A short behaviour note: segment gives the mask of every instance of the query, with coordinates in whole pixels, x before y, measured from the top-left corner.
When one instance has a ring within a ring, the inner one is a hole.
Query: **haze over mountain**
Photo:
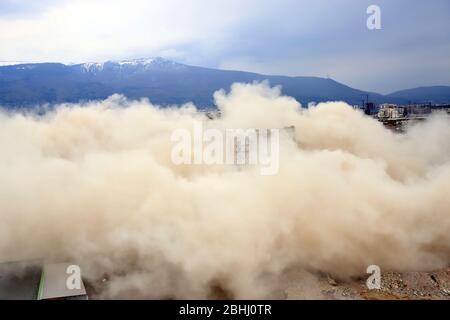
[[[152,103],[163,105],[181,104],[193,101],[200,108],[213,108],[213,93],[219,89],[228,89],[233,82],[251,82],[268,80],[271,85],[281,85],[283,93],[293,97],[305,106],[310,102],[335,101],[344,101],[350,104],[361,104],[366,94],[369,94],[369,100],[378,104],[386,102],[403,103],[410,101],[427,101],[450,102],[450,87],[439,87],[427,89],[421,88],[397,92],[387,96],[355,89],[331,79],[315,77],[303,77],[271,76],[247,72],[212,69],[187,65],[160,58],[150,58],[121,61],[110,61],[102,63],[89,63],[69,65],[58,63],[20,64],[0,67],[0,105],[8,107],[29,106],[46,103],[76,102],[90,100],[103,99],[115,93],[122,94],[132,99],[149,98]]]
[[[403,99],[419,103],[448,103],[450,100],[450,86],[432,86],[428,87],[421,87],[403,90],[398,91],[390,94],[387,96],[391,97]]]

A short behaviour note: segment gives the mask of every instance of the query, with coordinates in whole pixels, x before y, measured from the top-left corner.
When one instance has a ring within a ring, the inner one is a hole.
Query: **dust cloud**
[[[322,103],[304,110],[295,99],[282,95],[280,87],[270,87],[267,83],[233,84],[230,92],[218,91],[213,95],[222,117],[211,121],[191,104],[169,108],[160,108],[146,100],[134,101],[115,95],[103,101],[60,105],[44,114],[4,111],[0,112],[0,261],[43,259],[52,262],[70,261],[81,265],[83,275],[95,288],[99,298],[211,298],[218,290],[233,298],[266,298],[278,287],[278,278],[291,269],[324,272],[340,278],[364,275],[368,265],[377,264],[383,269],[400,270],[424,270],[448,266],[450,262],[450,122],[446,116],[438,115],[410,128],[403,134],[394,133],[375,120],[341,102]],[[258,169],[238,170],[234,166],[174,165],[171,160],[171,133],[180,127],[191,131],[193,120],[202,121],[205,127],[234,128],[278,128],[295,125],[297,143],[285,144],[281,149],[278,175],[261,176]]]

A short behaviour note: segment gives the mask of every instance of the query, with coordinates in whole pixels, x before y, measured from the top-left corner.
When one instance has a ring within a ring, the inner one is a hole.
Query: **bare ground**
[[[280,293],[287,299],[321,299],[346,300],[344,299],[358,300],[362,299],[369,300],[424,300],[429,299],[446,300],[450,300],[450,268],[428,272],[383,272],[381,279],[381,288],[369,290],[366,285],[366,277],[357,279],[345,280],[337,280],[325,274],[307,274],[303,272],[293,272],[287,277],[285,291]]]

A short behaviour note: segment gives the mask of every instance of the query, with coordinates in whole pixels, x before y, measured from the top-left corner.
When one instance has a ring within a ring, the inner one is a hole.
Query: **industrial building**
[[[35,261],[30,262],[16,262],[0,263],[0,300],[87,300],[88,298],[85,287],[82,280],[80,278],[80,286],[77,288],[68,287],[67,280],[71,275],[68,271],[72,264],[68,263],[48,264],[42,264]]]

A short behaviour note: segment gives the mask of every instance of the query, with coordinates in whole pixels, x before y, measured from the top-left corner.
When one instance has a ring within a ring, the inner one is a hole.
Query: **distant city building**
[[[407,116],[407,111],[405,107],[401,107],[397,105],[393,104],[382,104],[379,109],[378,116],[378,118],[382,120],[385,119],[398,119],[403,118]]]
[[[249,135],[245,134],[239,137],[235,137],[233,142],[234,148],[234,160],[235,164],[239,166],[252,164],[251,153],[253,147],[253,151],[257,152],[260,145],[260,132],[265,131],[267,135],[267,147],[269,152],[273,152],[270,149],[271,130],[267,129],[259,128],[260,129],[255,129],[253,137]],[[295,126],[288,126],[290,127],[279,128],[280,138],[286,137],[295,141]],[[250,144],[253,143],[253,145]]]
[[[423,118],[435,112],[445,112],[450,113],[450,105],[442,104],[444,105],[420,104],[416,104],[404,105],[400,106],[395,104],[381,104],[379,110],[378,115],[378,119],[382,120],[395,119],[403,119],[401,118],[414,119]]]
[[[375,107],[374,103],[370,102],[366,102],[368,103],[365,103],[364,112],[367,115],[371,115],[372,113],[372,109],[373,111]]]

